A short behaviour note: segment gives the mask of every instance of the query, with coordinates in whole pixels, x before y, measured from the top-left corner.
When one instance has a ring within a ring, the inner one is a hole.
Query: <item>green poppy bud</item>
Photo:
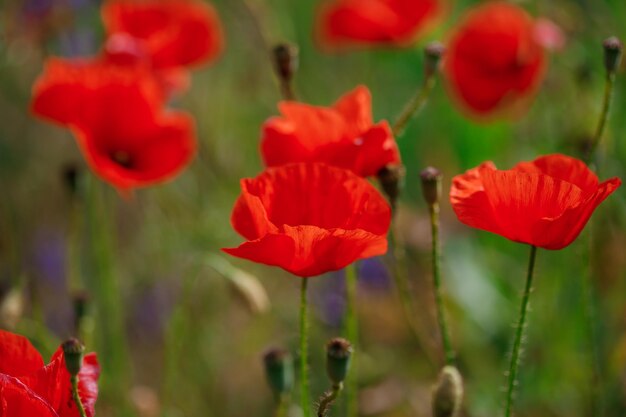
[[[441,172],[437,169],[433,167],[428,167],[422,171],[420,175],[421,179],[423,196],[425,200],[429,206],[433,206],[439,202],[442,191],[442,176]]]
[[[327,356],[327,370],[328,376],[334,385],[340,385],[345,379],[349,370],[353,348],[348,340],[341,338],[334,338],[329,341],[326,346]]]
[[[265,368],[266,377],[269,385],[273,392],[277,396],[290,392],[294,383],[294,378],[293,359],[291,355],[287,350],[278,348],[274,348],[267,350],[263,357]]]
[[[82,366],[83,357],[85,348],[83,344],[77,339],[72,338],[62,343],[62,349],[64,353],[64,356],[66,367],[71,376],[77,376],[79,373]]]
[[[604,54],[604,62],[607,73],[612,73],[616,72],[620,64],[623,46],[622,42],[618,38],[613,36],[607,39],[603,42]]]

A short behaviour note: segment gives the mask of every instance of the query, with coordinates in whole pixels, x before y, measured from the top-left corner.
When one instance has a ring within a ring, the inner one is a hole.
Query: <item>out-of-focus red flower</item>
[[[138,187],[146,186],[172,178],[189,163],[195,153],[196,145],[193,119],[185,113],[163,110],[164,94],[158,82],[140,67],[125,68],[99,60],[78,62],[54,59],[47,64],[43,74],[36,83],[33,90],[32,110],[36,115],[71,128],[87,161],[95,173],[122,192]]]
[[[0,329],[0,394],[3,398],[0,402],[0,416],[38,416],[79,417],[79,413],[71,395],[70,376],[66,368],[62,350],[59,348],[48,365],[44,365],[43,359],[29,341],[23,337]],[[95,413],[94,408],[98,392],[97,382],[100,370],[95,353],[85,355],[79,376],[79,395],[88,417],[93,417]]]
[[[492,162],[487,162],[454,178],[450,195],[452,206],[460,221],[470,226],[495,233],[514,241],[528,244],[547,249],[561,249],[569,245],[578,236],[597,206],[621,185],[621,180],[615,177],[600,184],[597,177],[582,161],[560,154],[555,154],[541,157],[531,162],[521,162],[510,170],[497,170]]]
[[[133,47],[134,53],[146,56],[154,69],[196,66],[214,60],[222,50],[224,45],[221,24],[215,10],[205,2],[193,0],[112,0],[103,5],[102,14],[109,42],[117,42],[116,37],[120,35],[126,35],[138,41]]]
[[[298,276],[309,277],[340,269],[359,259],[384,254],[387,248],[387,232],[390,223],[391,211],[386,201],[370,183],[349,171],[319,163],[299,163],[268,169],[256,178],[241,180],[242,193],[235,204],[231,219],[234,229],[248,240],[237,248],[222,249],[229,254],[264,264],[278,266]]]
[[[346,46],[367,46],[386,45],[405,46],[416,40],[440,16],[444,9],[444,0],[333,0],[322,6],[318,19],[317,35],[322,46],[329,48],[334,48]]]
[[[564,41],[555,24],[548,25],[545,19],[536,21],[521,8],[505,1],[491,1],[471,9],[462,19],[450,38],[443,62],[444,73],[447,80],[448,89],[461,108],[470,115],[480,119],[499,117],[517,117],[527,109],[544,76],[546,65],[545,47],[559,47]]]
[[[361,176],[375,175],[379,170],[389,164],[400,164],[400,154],[388,123],[384,121],[373,125],[370,92],[366,87],[360,86],[339,99],[332,107],[318,107],[296,102],[285,101],[280,103],[278,107],[283,117],[273,117],[266,121],[263,127],[261,146],[262,157],[267,166],[276,166],[296,162],[323,162],[351,170]]]

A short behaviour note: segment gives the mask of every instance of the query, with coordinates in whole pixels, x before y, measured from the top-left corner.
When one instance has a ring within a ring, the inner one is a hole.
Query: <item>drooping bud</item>
[[[298,68],[299,60],[299,52],[298,47],[292,44],[284,43],[276,45],[273,49],[273,57],[276,73],[281,80],[287,81],[291,81]]]
[[[614,36],[608,38],[603,42],[604,54],[604,64],[607,72],[612,74],[616,72],[619,67],[621,60],[623,45],[619,38]]]
[[[435,41],[427,45],[424,50],[424,69],[426,77],[430,77],[437,72],[441,58],[445,52],[445,46],[441,42]]]
[[[345,379],[349,370],[353,351],[351,343],[345,339],[341,338],[334,338],[329,341],[326,346],[327,358],[327,373],[329,378],[334,385],[341,384]]]
[[[432,395],[432,403],[433,417],[453,417],[457,416],[461,407],[463,396],[463,382],[462,377],[456,367],[452,366],[445,366],[440,372],[437,384],[434,388]]]
[[[291,391],[294,383],[294,378],[293,359],[291,355],[287,350],[279,348],[270,348],[263,356],[266,376],[268,383],[274,394],[278,397]]]
[[[423,196],[427,204],[431,207],[439,203],[442,192],[442,180],[443,176],[439,170],[433,167],[428,167],[422,171],[420,175],[421,179]]]
[[[71,376],[77,376],[80,371],[82,364],[85,347],[78,339],[72,338],[62,343],[62,348],[64,355],[66,367]]]
[[[378,171],[377,176],[383,190],[389,201],[393,212],[395,210],[400,193],[402,189],[405,172],[404,167],[400,165],[394,166],[388,165]]]

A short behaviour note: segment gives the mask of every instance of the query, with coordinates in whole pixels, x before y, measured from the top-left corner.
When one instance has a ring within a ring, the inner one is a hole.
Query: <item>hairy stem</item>
[[[78,376],[74,375],[70,377],[70,379],[72,390],[72,396],[75,403],[78,409],[80,417],[86,417],[86,413],[79,395],[78,386]]]
[[[333,385],[330,391],[325,392],[320,399],[317,412],[317,417],[325,417],[330,408],[332,404],[340,394],[343,388],[343,383],[339,383]]]
[[[346,339],[350,341],[356,352],[358,343],[358,318],[356,312],[356,297],[358,276],[355,262],[345,268],[346,286],[346,304],[347,304],[345,329]],[[357,380],[356,361],[353,353],[352,364],[352,371],[347,379],[347,391],[346,395],[347,401],[347,417],[356,417],[358,412]]]
[[[309,391],[308,368],[308,318],[307,295],[307,290],[308,278],[302,278],[301,286],[300,309],[300,375],[301,381],[300,385],[301,393],[301,406],[304,417],[310,417],[310,404]]]

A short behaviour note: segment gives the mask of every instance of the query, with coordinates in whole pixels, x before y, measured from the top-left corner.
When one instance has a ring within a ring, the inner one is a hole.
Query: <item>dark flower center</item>
[[[112,161],[113,161],[117,164],[125,168],[129,169],[133,167],[133,161],[130,154],[125,151],[121,151],[117,150],[119,151],[114,151],[110,153],[110,157]]]

